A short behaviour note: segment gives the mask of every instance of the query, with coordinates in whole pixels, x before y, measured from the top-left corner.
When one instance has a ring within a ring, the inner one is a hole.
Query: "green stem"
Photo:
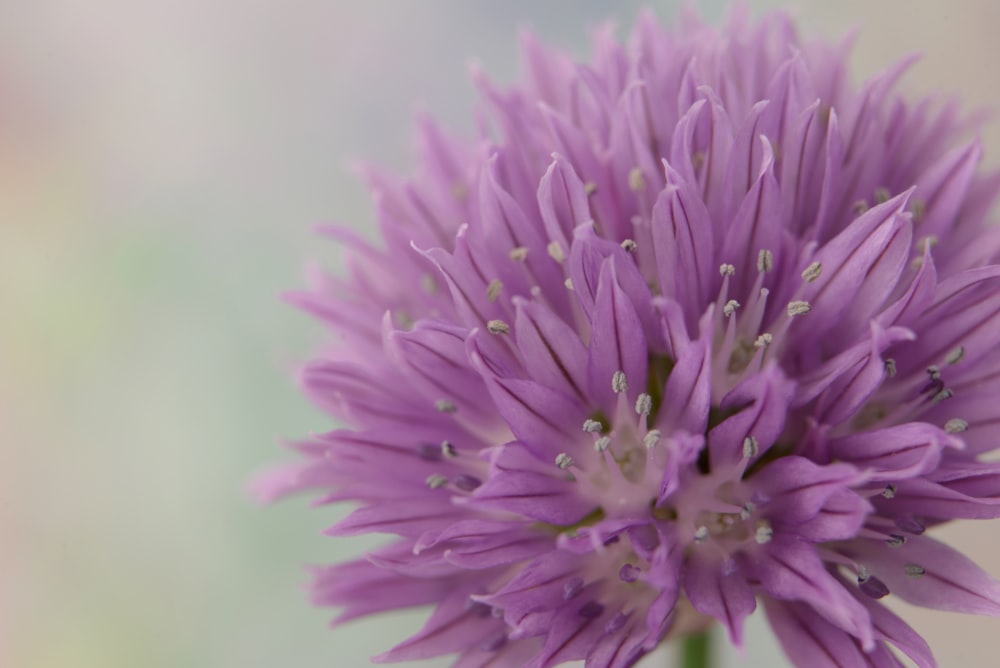
[[[706,631],[695,635],[691,635],[687,637],[682,641],[681,652],[681,664],[682,668],[709,668],[711,655],[710,648],[710,633]]]

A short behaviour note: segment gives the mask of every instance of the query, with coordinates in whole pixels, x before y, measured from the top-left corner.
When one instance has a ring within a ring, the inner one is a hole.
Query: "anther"
[[[904,567],[904,571],[908,577],[918,578],[924,575],[926,571],[923,567],[917,564],[906,564]]]
[[[489,320],[487,324],[487,330],[492,334],[498,335],[499,334],[508,334],[510,330],[509,324],[499,319]]]
[[[494,302],[498,299],[503,288],[503,283],[498,279],[494,279],[487,285],[487,298],[490,302]]]
[[[922,218],[926,210],[926,205],[924,201],[915,199],[916,200],[912,200],[911,207],[912,218],[914,223],[919,222]]]
[[[644,446],[648,449],[651,449],[656,446],[659,441],[661,437],[661,432],[657,429],[652,429],[644,436],[643,441]]]
[[[457,410],[457,406],[453,402],[446,399],[440,399],[435,402],[435,407],[439,412],[446,413],[455,413]]]
[[[453,458],[457,456],[457,451],[452,443],[447,440],[443,440],[440,446],[440,450],[442,455],[447,458]]]
[[[884,498],[889,499],[893,499],[896,495],[897,491],[897,487],[893,484],[889,484],[882,490],[881,494]]]
[[[757,525],[755,533],[755,541],[759,544],[765,544],[771,541],[773,537],[773,529],[770,524],[770,523],[765,520],[761,520]]]
[[[603,452],[607,450],[610,446],[611,442],[611,436],[602,436],[595,441],[594,446],[595,451],[599,452]]]
[[[626,239],[621,242],[621,247],[626,251],[630,253],[635,252],[637,248],[637,244],[634,240],[630,239]]]
[[[619,571],[619,577],[621,581],[628,583],[632,583],[636,581],[641,571],[639,568],[627,562],[626,564],[622,565]]]
[[[903,546],[907,541],[906,536],[899,534],[890,534],[886,540],[886,544],[890,547],[897,548]]]
[[[801,275],[804,281],[811,283],[817,280],[820,276],[822,272],[822,264],[818,262],[813,262],[803,271]]]
[[[453,479],[452,482],[457,488],[463,491],[473,491],[482,485],[482,481],[475,477],[465,474],[460,474]]]
[[[604,610],[604,606],[596,601],[593,600],[589,601],[579,608],[578,613],[581,617],[588,619],[595,619],[603,614]]]
[[[809,313],[811,309],[811,305],[806,301],[795,300],[788,303],[787,310],[787,314],[791,317],[802,315]]]
[[[447,477],[440,474],[432,474],[427,477],[425,482],[428,487],[432,489],[437,489],[442,487],[447,484],[448,480]]]
[[[889,378],[893,378],[897,372],[895,359],[891,358],[886,358],[884,362],[884,366],[886,374]]]
[[[623,371],[619,370],[614,373],[612,379],[612,388],[615,393],[621,393],[627,391],[628,386],[625,374]]]
[[[758,336],[753,345],[757,348],[765,348],[773,342],[773,335],[765,332]]]
[[[555,464],[561,469],[566,470],[574,465],[574,460],[566,453],[559,453],[555,459]]]
[[[948,433],[959,433],[964,432],[969,428],[969,424],[966,420],[958,418],[954,418],[947,421],[944,426],[944,430]]]
[[[636,399],[635,410],[638,415],[649,415],[652,408],[652,397],[647,393],[640,393]]]
[[[579,594],[579,592],[583,589],[584,585],[583,578],[576,576],[565,582],[563,590],[564,600],[570,600]]]
[[[736,311],[741,306],[739,302],[735,300],[730,300],[723,306],[723,313],[726,318],[731,317]]]
[[[891,197],[891,193],[887,188],[883,187],[878,187],[875,191],[875,200],[877,204],[881,204],[887,202]]]
[[[935,247],[939,242],[938,238],[933,235],[929,235],[917,241],[917,248],[921,254],[922,254]]]
[[[511,260],[518,261],[522,262],[526,260],[528,253],[528,248],[524,246],[519,246],[514,248],[510,251],[509,256]]]
[[[645,187],[645,182],[643,173],[641,167],[635,167],[629,171],[628,180],[630,189],[637,192],[643,190]]]
[[[927,373],[931,381],[936,381],[940,380],[940,369],[936,365],[932,365],[926,369],[926,373]]]
[[[854,203],[853,209],[855,213],[859,215],[864,213],[869,210],[869,205],[867,201],[862,198]]]
[[[592,182],[586,182],[583,187],[585,194],[588,196],[594,195],[597,191],[597,187],[596,183]]]
[[[743,442],[743,454],[744,458],[749,459],[755,457],[759,452],[759,445],[757,439],[752,436],[747,436]]]
[[[720,266],[719,271],[722,276],[733,276],[735,273],[735,269],[734,265],[725,263]]]
[[[564,282],[564,286],[568,289],[571,290],[575,290],[573,283],[571,278],[567,278]]]
[[[958,346],[949,352],[945,358],[945,362],[949,365],[955,365],[962,361],[965,355],[965,350],[963,346]]]
[[[591,419],[587,419],[583,424],[582,428],[584,432],[591,433],[599,433],[603,430],[603,426],[599,421]]]
[[[866,567],[860,566],[857,581],[861,592],[874,599],[879,599],[884,597],[890,593],[889,588],[879,579],[871,575]]]
[[[762,273],[771,271],[773,268],[773,255],[771,251],[766,249],[761,249],[758,254],[757,263],[757,270]]]
[[[428,274],[421,275],[421,286],[426,293],[432,295],[437,293],[438,288],[437,283],[432,275]]]
[[[699,543],[703,543],[708,540],[709,534],[709,529],[705,526],[699,526],[696,530],[694,534],[694,538],[695,542]]]
[[[561,264],[566,258],[565,253],[559,241],[552,241],[547,246],[547,251],[550,257]]]
[[[936,404],[942,402],[954,396],[954,392],[950,388],[945,388],[937,393],[933,398],[932,402]]]
[[[740,514],[741,519],[745,521],[745,520],[749,519],[755,510],[755,506],[752,502],[748,502],[743,505],[741,509]]]

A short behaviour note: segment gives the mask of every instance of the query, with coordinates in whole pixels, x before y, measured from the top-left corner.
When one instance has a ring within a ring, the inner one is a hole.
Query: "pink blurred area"
[[[420,615],[399,615],[329,632],[326,612],[307,607],[302,563],[334,561],[360,553],[368,543],[336,543],[318,535],[337,513],[307,510],[300,501],[260,510],[246,496],[246,482],[258,468],[283,458],[275,442],[329,426],[298,397],[291,372],[321,336],[320,328],[278,302],[277,293],[301,284],[301,267],[308,257],[336,267],[340,255],[308,234],[312,224],[337,219],[364,227],[371,219],[362,187],[345,166],[357,157],[404,169],[410,156],[413,110],[425,106],[458,131],[471,128],[472,91],[465,72],[474,57],[502,82],[516,75],[516,29],[531,24],[542,37],[585,55],[588,30],[608,17],[627,27],[641,3],[560,2],[268,2],[264,0],[43,1],[0,4],[0,329],[0,666],[24,668],[323,665],[356,666],[418,626]],[[859,76],[877,71],[908,52],[925,53],[903,86],[914,94],[938,90],[961,95],[967,108],[1000,107],[997,33],[1000,5],[988,0],[947,4],[932,0],[786,2],[807,33],[834,38],[859,27],[854,63]],[[930,639],[943,666],[992,666],[997,621],[906,609],[905,616]],[[993,573],[1000,576],[1000,532],[990,524],[966,524],[940,531]],[[727,651],[724,665],[784,665],[762,621],[755,620],[745,663]],[[986,129],[988,163],[1000,164],[1000,123]],[[704,2],[701,9],[711,20],[720,17],[723,2]],[[677,4],[663,1],[654,8],[669,19]],[[761,0],[750,6],[761,11],[780,4]]]

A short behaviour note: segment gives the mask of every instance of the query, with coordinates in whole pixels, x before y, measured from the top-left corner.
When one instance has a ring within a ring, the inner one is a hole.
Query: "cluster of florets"
[[[950,519],[1000,516],[1000,465],[980,461],[998,442],[1000,371],[1000,234],[984,222],[1000,181],[977,174],[980,144],[960,141],[965,128],[951,105],[905,102],[891,90],[904,64],[854,90],[844,74],[845,47],[801,43],[782,14],[753,25],[738,13],[720,33],[689,17],[669,33],[645,15],[626,49],[601,31],[592,64],[579,65],[527,38],[525,84],[503,92],[477,74],[486,109],[482,140],[466,145],[423,121],[421,167],[410,181],[369,171],[384,245],[377,249],[344,231],[330,231],[353,249],[348,279],[325,278],[293,301],[330,323],[342,339],[303,372],[311,398],[351,427],[301,441],[304,462],[268,478],[265,495],[320,489],[324,502],[353,500],[361,506],[329,533],[389,532],[399,538],[357,562],[317,569],[315,600],[344,608],[342,619],[408,606],[437,605],[424,629],[380,658],[392,661],[458,652],[457,666],[549,666],[582,657],[589,666],[628,666],[662,641],[718,620],[739,645],[743,621],[761,602],[786,652],[798,665],[900,665],[886,646],[892,643],[921,666],[935,665],[925,641],[879,602],[888,595],[941,610],[1000,613],[1000,586],[959,553],[925,535],[925,529]]]

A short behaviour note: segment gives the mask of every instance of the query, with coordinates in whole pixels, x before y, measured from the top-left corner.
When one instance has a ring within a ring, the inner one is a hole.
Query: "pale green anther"
[[[949,352],[944,361],[949,365],[955,365],[962,361],[965,355],[965,350],[963,346],[958,346]]]
[[[944,430],[949,433],[959,433],[964,432],[969,428],[969,424],[966,420],[958,418],[954,418],[949,420],[945,423]]]
[[[757,525],[754,537],[756,542],[759,544],[765,544],[771,541],[773,537],[773,529],[770,524],[770,523],[765,520],[761,520]]]
[[[550,257],[561,264],[566,258],[565,253],[559,241],[552,241],[547,246],[547,251]]]
[[[622,393],[626,391],[628,387],[626,377],[623,371],[619,370],[614,373],[612,379],[612,388],[615,393]]]
[[[556,465],[561,469],[566,470],[574,465],[574,461],[568,454],[564,453],[560,453],[556,456],[555,461]]]
[[[493,279],[487,287],[487,297],[490,302],[494,302],[498,299],[503,288],[502,282],[498,279]]]
[[[757,262],[757,270],[762,273],[771,271],[773,267],[773,255],[771,251],[766,249],[761,249],[759,252]]]
[[[498,335],[501,334],[509,334],[510,328],[508,324],[501,320],[495,319],[489,321],[487,324],[487,330],[492,334]]]
[[[440,474],[430,474],[426,479],[426,484],[429,488],[433,489],[437,489],[442,487],[447,484],[448,480],[447,477]]]
[[[811,305],[806,301],[796,300],[788,303],[787,308],[787,314],[792,317],[803,315],[809,313],[811,309]]]
[[[659,441],[661,437],[661,432],[657,429],[650,430],[644,437],[642,442],[647,449],[651,449],[656,446]]]
[[[522,262],[526,260],[528,253],[528,248],[524,246],[520,246],[512,249],[509,254],[510,259],[516,261],[520,261]]]
[[[628,173],[628,181],[630,189],[637,192],[645,189],[645,180],[641,167],[635,167]]]
[[[802,272],[801,276],[806,282],[811,283],[817,280],[820,276],[822,272],[822,264],[818,262],[813,262]]]

